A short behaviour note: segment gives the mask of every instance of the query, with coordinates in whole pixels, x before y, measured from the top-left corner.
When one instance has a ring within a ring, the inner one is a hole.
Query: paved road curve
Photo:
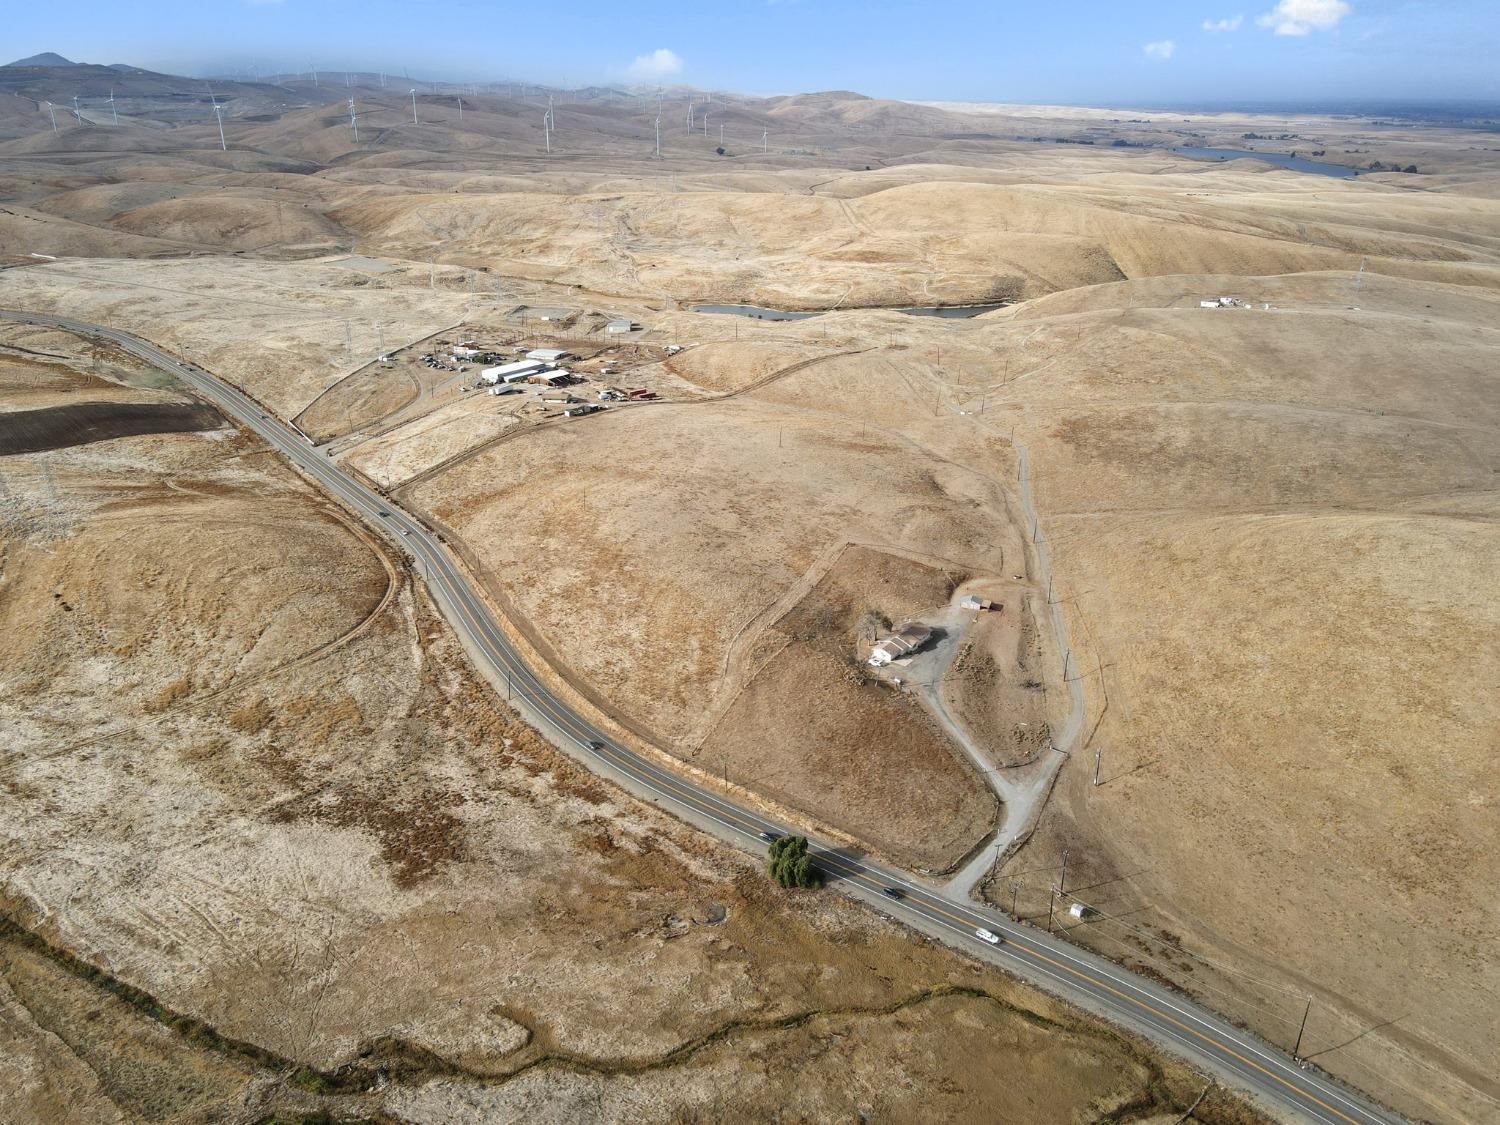
[[[1303,1069],[1289,1056],[1192,1001],[1039,929],[1014,923],[1002,914],[946,899],[941,893],[850,852],[812,842],[812,849],[831,884],[909,924],[1140,1033],[1161,1046],[1206,1068],[1230,1086],[1258,1096],[1271,1110],[1289,1119],[1333,1123],[1396,1123],[1402,1119],[1314,1069]],[[648,760],[612,740],[552,694],[521,659],[439,541],[424,525],[332,464],[329,457],[238,390],[128,333],[61,317],[0,309],[0,318],[55,327],[107,339],[132,354],[168,372],[268,442],[295,465],[411,555],[444,614],[493,683],[503,683],[519,709],[562,748],[597,772],[739,847],[759,849],[766,835],[789,830]],[[1004,938],[1000,945],[989,945],[974,934],[981,927]],[[885,887],[898,891],[899,899],[884,894]]]

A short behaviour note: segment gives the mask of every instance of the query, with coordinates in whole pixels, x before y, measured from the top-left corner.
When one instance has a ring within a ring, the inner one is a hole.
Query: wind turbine
[[[223,107],[214,100],[213,105],[213,110],[217,120],[221,139],[221,149],[227,152],[227,143],[225,139],[222,117]]]
[[[655,117],[655,155],[657,159],[661,159],[661,140],[660,136],[661,130],[661,122],[660,109]]]
[[[768,130],[763,130],[763,154],[768,152],[768,144],[767,140],[768,134]]]
[[[118,124],[118,117],[117,110],[115,106],[115,98],[113,92],[113,88],[111,88],[108,100],[111,108],[113,119],[113,124],[117,126]]]
[[[55,117],[55,111],[52,103],[50,101],[45,103],[48,109],[54,133],[58,133],[59,131]]]
[[[461,94],[457,96],[458,114],[458,118],[461,123],[462,113],[463,107]]]
[[[73,111],[76,119],[83,124],[83,120],[79,106],[79,102],[78,95],[75,94],[72,98],[73,104]]]
[[[354,100],[350,97],[348,103],[354,142],[357,144],[359,140],[357,121],[357,114],[355,109]]]
[[[415,125],[419,124],[417,116],[416,91],[415,88],[410,88],[410,95],[412,103],[413,123]]]
[[[544,131],[544,136],[546,147],[546,151],[549,155],[551,151],[550,141],[551,129],[551,112],[550,109],[544,113],[543,117]]]

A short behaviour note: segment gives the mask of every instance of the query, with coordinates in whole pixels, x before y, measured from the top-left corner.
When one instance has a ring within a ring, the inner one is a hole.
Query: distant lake
[[[1345,179],[1356,178],[1359,170],[1348,166],[1315,161],[1285,153],[1265,152],[1246,150],[1188,147],[1173,147],[1172,152],[1185,156],[1223,160],[1246,158],[1255,159],[1297,171]]]
[[[982,304],[903,307],[894,310],[912,315],[933,316],[944,318],[968,318],[999,309],[1007,306],[1007,302]]]
[[[787,311],[740,304],[700,304],[692,307],[692,311],[703,313],[730,314],[775,321],[785,321],[805,319],[821,315],[816,311]]]
[[[694,312],[738,315],[773,321],[784,321],[805,319],[821,315],[821,310],[790,311],[738,304],[702,304],[691,307]],[[896,307],[889,310],[915,315],[949,318],[969,318],[1004,307],[1006,303],[988,303],[990,304]],[[856,307],[845,307],[844,311],[856,311]]]

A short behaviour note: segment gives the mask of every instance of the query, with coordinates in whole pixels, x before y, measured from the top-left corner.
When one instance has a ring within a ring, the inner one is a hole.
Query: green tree
[[[805,836],[787,836],[772,842],[768,852],[768,869],[771,877],[782,887],[797,887],[808,888],[820,886],[823,880],[822,873],[814,864],[808,852],[808,842]]]

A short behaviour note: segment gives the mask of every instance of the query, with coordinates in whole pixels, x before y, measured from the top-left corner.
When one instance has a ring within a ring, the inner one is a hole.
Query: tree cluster
[[[808,842],[805,836],[786,836],[772,842],[769,851],[769,874],[780,886],[790,888],[794,887],[809,888],[820,886],[823,881],[822,873],[813,863],[808,853]]]

